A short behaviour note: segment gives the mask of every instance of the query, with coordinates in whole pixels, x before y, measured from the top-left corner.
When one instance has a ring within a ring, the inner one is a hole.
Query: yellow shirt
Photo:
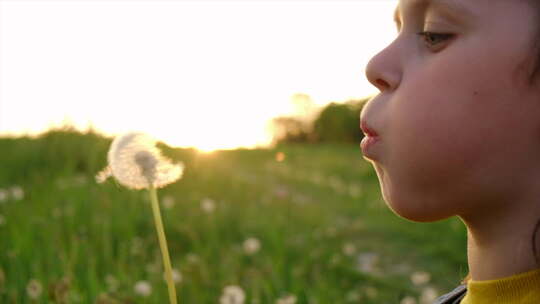
[[[505,304],[536,304],[540,303],[540,269],[536,269],[528,272],[523,273],[500,279],[492,280],[477,281],[469,280],[467,283],[467,291],[466,295],[461,302],[461,304],[494,304],[498,303]]]

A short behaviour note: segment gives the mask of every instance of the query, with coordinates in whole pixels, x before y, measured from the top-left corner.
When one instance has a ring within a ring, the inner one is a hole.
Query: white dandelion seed
[[[12,197],[16,200],[22,200],[24,197],[24,192],[23,188],[17,185],[13,186],[10,189]]]
[[[163,205],[165,209],[172,209],[174,207],[175,203],[174,197],[170,195],[167,195],[163,197]]]
[[[359,291],[355,290],[350,290],[346,295],[346,300],[347,302],[351,302],[358,303],[362,297]]]
[[[116,292],[119,286],[119,281],[113,275],[109,274],[107,274],[105,278],[105,281],[110,292]]]
[[[182,275],[179,270],[173,268],[171,272],[174,283],[179,284],[177,283],[181,283],[183,278]],[[166,274],[164,271],[163,275],[163,279],[166,280]]]
[[[259,240],[256,238],[251,237],[251,238],[246,239],[243,243],[243,248],[245,253],[249,255],[251,255],[257,253],[260,249],[261,245]]]
[[[233,285],[231,286],[226,286],[224,289],[222,294],[220,298],[220,304],[243,304],[245,300],[245,293],[242,288],[238,286]]]
[[[373,299],[377,297],[378,295],[378,290],[374,287],[370,286],[366,286],[364,290],[365,293],[368,298]]]
[[[6,201],[7,201],[8,197],[9,197],[9,192],[7,190],[3,189],[0,188],[0,203],[2,203]]]
[[[415,304],[417,303],[415,298],[410,296],[407,296],[401,300],[400,303],[401,304]]]
[[[37,280],[35,279],[31,279],[28,284],[26,288],[27,293],[30,299],[34,300],[38,299],[41,295],[43,290],[42,284]]]
[[[204,212],[208,213],[212,213],[215,209],[215,201],[209,198],[204,198],[201,202],[201,208]]]
[[[358,255],[357,260],[357,269],[362,272],[369,273],[375,273],[376,271],[377,265],[379,258],[378,254],[371,252],[368,252]]]
[[[417,286],[425,284],[429,282],[431,277],[429,273],[422,271],[418,271],[411,274],[410,278],[413,284]]]
[[[282,298],[277,299],[276,304],[295,304],[297,300],[296,296],[294,295],[288,295]]]
[[[152,287],[148,281],[139,281],[135,283],[134,290],[136,294],[144,297],[148,297],[152,292]]]
[[[96,179],[99,183],[105,181],[108,177],[113,176],[123,185],[129,188],[136,189],[141,189],[148,188],[151,184],[156,188],[160,188],[176,181],[182,176],[184,167],[182,163],[172,164],[170,160],[162,156],[156,145],[156,140],[146,134],[137,132],[131,132],[115,138],[111,145],[108,155],[108,166],[103,170],[97,174]]]
[[[349,256],[353,256],[356,252],[356,248],[354,244],[350,243],[345,243],[342,248],[342,251],[344,255]]]
[[[430,304],[434,302],[437,298],[438,297],[438,293],[436,289],[432,287],[427,287],[423,289],[420,298],[420,304]]]

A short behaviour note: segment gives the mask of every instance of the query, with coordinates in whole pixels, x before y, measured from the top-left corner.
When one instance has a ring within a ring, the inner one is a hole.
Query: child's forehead
[[[399,14],[402,9],[420,9],[424,10],[433,9],[437,9],[449,11],[453,11],[459,13],[468,14],[472,14],[474,11],[474,7],[482,4],[483,0],[464,1],[462,0],[400,0],[396,8],[396,14]],[[493,1],[498,1],[496,0],[490,0]]]

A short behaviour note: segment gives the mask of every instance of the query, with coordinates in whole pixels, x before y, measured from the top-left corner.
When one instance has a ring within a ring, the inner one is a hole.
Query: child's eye
[[[444,43],[454,37],[454,34],[442,33],[437,33],[425,31],[421,32],[417,34],[422,37],[427,47],[433,51],[437,51],[444,47]]]

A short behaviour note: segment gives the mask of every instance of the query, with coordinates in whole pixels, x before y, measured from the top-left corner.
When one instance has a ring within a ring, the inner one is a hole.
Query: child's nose
[[[366,76],[369,82],[379,89],[382,92],[390,90],[395,90],[399,85],[401,78],[401,74],[399,66],[399,57],[397,53],[398,48],[394,45],[396,41],[374,56],[369,62],[366,69]]]

